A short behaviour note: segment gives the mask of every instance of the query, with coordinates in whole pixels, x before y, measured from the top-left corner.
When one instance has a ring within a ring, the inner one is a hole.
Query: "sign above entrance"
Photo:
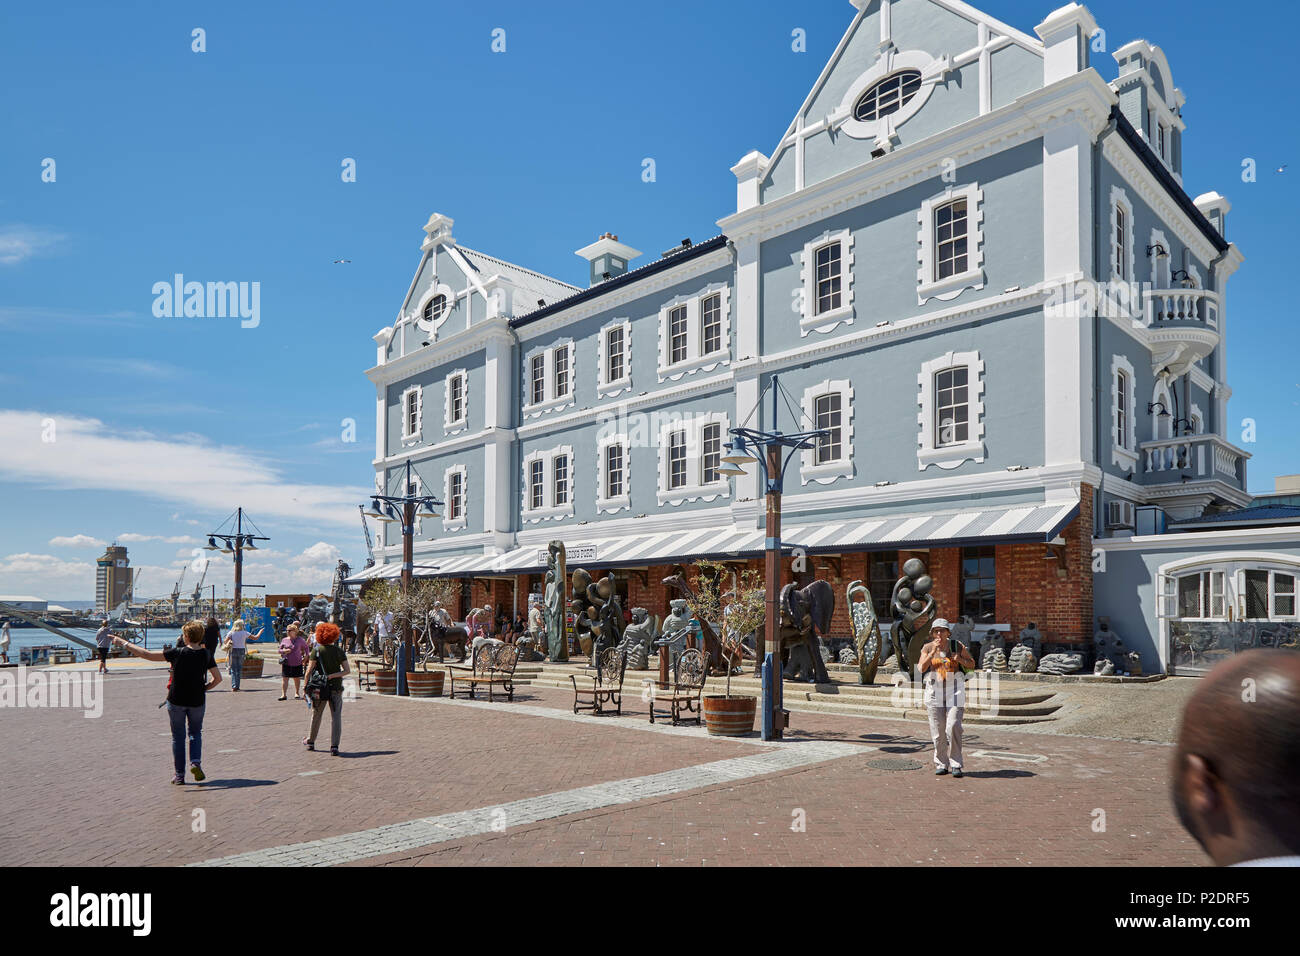
[[[597,559],[597,545],[571,546],[566,546],[566,562],[570,564],[576,561],[590,562]],[[544,566],[547,562],[548,554],[547,550],[539,550],[538,555],[538,563]]]

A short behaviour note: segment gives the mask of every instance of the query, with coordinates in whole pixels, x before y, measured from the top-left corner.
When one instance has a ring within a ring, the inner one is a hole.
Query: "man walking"
[[[950,623],[940,617],[932,623],[930,631],[931,640],[923,646],[919,662],[931,735],[934,745],[935,775],[945,775],[951,771],[954,778],[962,778],[962,721],[964,710],[964,671],[974,669],[975,663],[965,645],[951,640]]]
[[[98,673],[106,674],[108,671],[106,662],[112,642],[112,636],[109,619],[104,619],[95,636],[96,647],[99,664]]]
[[[1181,823],[1218,866],[1300,866],[1300,790],[1295,781],[1300,762],[1300,655],[1292,650],[1273,648],[1246,650],[1218,664],[1200,682],[1184,708],[1172,763],[1172,799]]]

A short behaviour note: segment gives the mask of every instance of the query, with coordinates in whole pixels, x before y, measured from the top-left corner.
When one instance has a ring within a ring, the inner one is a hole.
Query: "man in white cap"
[[[950,623],[940,617],[931,624],[930,641],[923,646],[918,665],[924,688],[924,697],[934,749],[935,775],[945,775],[951,772],[955,779],[962,777],[962,721],[964,709],[964,671],[975,669],[975,661],[964,644],[951,640]]]

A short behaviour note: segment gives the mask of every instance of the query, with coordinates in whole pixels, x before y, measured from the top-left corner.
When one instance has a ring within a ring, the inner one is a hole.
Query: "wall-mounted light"
[[[1158,416],[1163,419],[1168,419],[1170,415],[1163,402],[1157,402],[1148,404],[1147,413],[1151,414],[1155,409],[1159,409]]]
[[[1184,288],[1195,288],[1195,281],[1186,270],[1176,270],[1171,277],[1171,281],[1176,282],[1181,282]]]
[[[1153,256],[1153,250],[1155,259],[1163,260],[1168,258],[1169,254],[1162,244],[1156,243],[1147,247],[1146,252],[1149,258]]]

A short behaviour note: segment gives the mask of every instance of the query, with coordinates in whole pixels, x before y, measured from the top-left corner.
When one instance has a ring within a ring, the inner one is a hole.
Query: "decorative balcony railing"
[[[1148,290],[1146,301],[1146,314],[1147,324],[1184,322],[1197,323],[1217,331],[1219,306],[1217,294],[1209,290],[1183,289]]]
[[[1146,484],[1176,483],[1186,480],[1224,480],[1244,490],[1246,486],[1246,462],[1250,455],[1215,434],[1202,434],[1145,442],[1140,447]]]

